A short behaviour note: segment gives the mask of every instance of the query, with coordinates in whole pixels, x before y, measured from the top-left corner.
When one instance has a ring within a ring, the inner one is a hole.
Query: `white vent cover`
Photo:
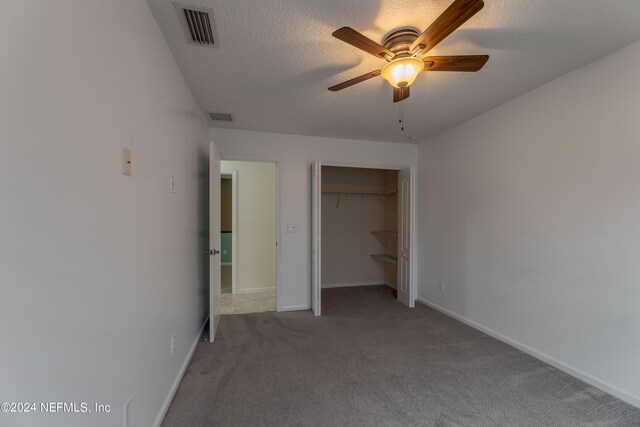
[[[211,112],[210,111],[209,116],[212,121],[216,121],[233,122],[233,118],[231,114],[229,113],[219,113]]]
[[[178,13],[178,17],[183,27],[185,34],[188,43],[203,46],[215,47],[216,43],[215,27],[213,21],[211,10],[183,5],[175,3],[175,7]]]

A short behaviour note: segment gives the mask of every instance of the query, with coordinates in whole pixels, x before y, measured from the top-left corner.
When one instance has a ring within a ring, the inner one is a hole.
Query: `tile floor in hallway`
[[[232,294],[232,264],[221,265],[221,314],[241,314],[265,312],[276,311],[276,294],[275,290],[266,292],[246,294]]]
[[[245,294],[221,294],[221,314],[239,314],[254,313],[276,311],[276,291],[270,291],[266,292]]]
[[[222,264],[221,267],[221,291],[223,294],[228,293],[232,293],[232,264]]]

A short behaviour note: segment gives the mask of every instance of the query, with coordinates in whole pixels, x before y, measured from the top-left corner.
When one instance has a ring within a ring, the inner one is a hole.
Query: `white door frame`
[[[230,169],[226,170],[221,165],[221,177],[230,178],[232,182],[232,255],[231,253],[232,261],[232,294],[236,294],[237,284],[237,261],[236,263],[237,255],[237,169]]]
[[[311,227],[311,282],[310,303],[312,312],[316,316],[320,316],[322,309],[321,303],[322,295],[321,270],[321,206],[322,195],[321,190],[322,162],[318,161],[313,161],[310,166],[311,176],[311,219],[310,223]]]
[[[394,170],[399,171],[403,169],[410,168],[413,179],[413,184],[411,190],[411,202],[410,219],[412,231],[411,248],[411,288],[414,301],[414,305],[417,298],[417,265],[416,261],[417,247],[417,208],[417,196],[416,167],[409,165],[387,164],[358,163],[354,162],[341,162],[320,160],[322,166],[344,167],[351,168],[362,168],[373,169]],[[309,283],[309,289],[311,289],[311,283]],[[308,161],[309,164],[314,161]]]
[[[281,203],[280,192],[281,172],[280,167],[281,161],[280,157],[248,155],[227,155],[221,154],[221,160],[224,161],[262,162],[265,163],[274,163],[276,167],[276,252],[276,311],[278,312],[282,311],[281,282],[281,258],[280,254],[281,248],[281,230],[280,221]],[[231,254],[234,259],[234,266],[235,264],[235,255]],[[236,234],[234,230],[234,235]]]

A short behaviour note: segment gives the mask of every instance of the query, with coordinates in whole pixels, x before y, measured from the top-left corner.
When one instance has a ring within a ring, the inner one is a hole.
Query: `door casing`
[[[416,253],[417,246],[416,229],[417,231],[416,223],[417,215],[416,208],[417,186],[416,179],[417,175],[415,166],[399,165],[343,162],[327,161],[308,161],[309,165],[318,162],[323,166],[375,169],[399,171],[409,169],[411,175],[410,204],[410,209],[409,216],[411,232],[410,251],[410,278],[410,287],[409,291],[410,297],[408,303],[408,307],[414,307],[417,296],[417,276]],[[313,291],[312,286],[313,271],[311,271],[309,284],[310,296]],[[314,239],[312,238],[309,245],[310,251],[310,256],[313,256],[313,247]],[[319,256],[321,261],[321,246]],[[314,207],[310,206],[311,210]],[[313,228],[313,223],[310,227]]]

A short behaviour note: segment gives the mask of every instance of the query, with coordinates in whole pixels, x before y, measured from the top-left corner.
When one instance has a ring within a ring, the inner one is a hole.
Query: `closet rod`
[[[397,195],[398,191],[382,192],[331,192],[323,191],[322,194],[331,195],[341,195],[339,196],[348,195],[371,196],[392,196]]]
[[[322,192],[323,195],[337,195],[338,197],[336,204],[336,209],[338,209],[343,196],[353,196],[351,195],[360,196],[371,196],[378,197],[385,202],[386,205],[389,206],[389,199],[399,193],[396,190],[391,192],[381,193],[372,193],[350,192]]]
[[[320,193],[323,195],[335,195],[339,197],[336,203],[336,209],[338,209],[343,196],[371,196],[380,197],[384,201],[387,206],[389,206],[389,201],[388,199],[398,194],[397,190],[387,192],[332,192],[324,191]]]

